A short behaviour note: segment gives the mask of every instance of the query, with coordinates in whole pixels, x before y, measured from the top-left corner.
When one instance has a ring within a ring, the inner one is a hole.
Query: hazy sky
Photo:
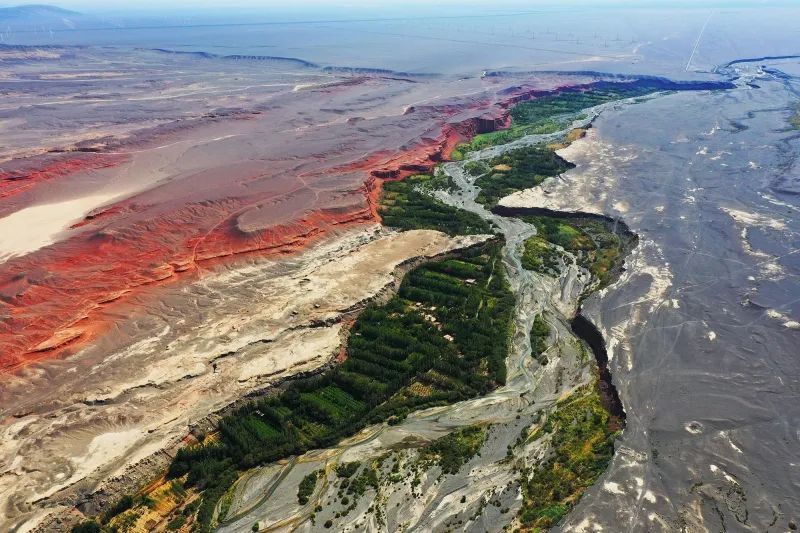
[[[438,0],[434,2],[427,0],[275,0],[230,0],[222,2],[218,0],[63,0],[36,0],[36,3],[55,5],[66,8],[100,9],[105,10],[113,9],[118,10],[138,9],[144,7],[158,7],[168,9],[182,8],[187,9],[276,8],[339,7],[363,7],[380,8],[388,5],[399,6],[411,4],[433,7],[437,5],[480,4],[489,5],[483,0]],[[504,0],[500,3],[532,6],[534,4],[559,4],[550,0]],[[16,5],[33,2],[16,2],[0,1],[0,5]]]
[[[268,10],[297,10],[304,11],[321,8],[327,11],[337,8],[348,10],[355,8],[366,8],[370,11],[376,11],[382,8],[400,8],[410,6],[432,10],[460,5],[472,7],[483,7],[488,11],[499,8],[516,8],[527,9],[546,6],[563,7],[567,5],[579,5],[597,7],[609,5],[633,7],[656,5],[708,6],[777,5],[790,5],[794,0],[656,0],[497,0],[489,2],[485,0],[299,0],[91,0],[35,0],[11,2],[4,0],[0,0],[0,6],[6,6],[33,3],[49,4],[71,9],[90,11],[101,11],[184,10],[190,11],[205,10],[253,9],[264,8]]]
[[[408,7],[423,8],[427,10],[446,9],[456,5],[486,7],[488,11],[501,6],[516,8],[528,8],[545,5],[561,5],[565,3],[552,0],[498,0],[488,3],[484,0],[294,0],[106,0],[24,0],[16,2],[0,0],[0,6],[9,6],[30,3],[40,3],[87,12],[110,11],[118,12],[151,10],[166,11],[182,10],[188,13],[200,11],[258,10],[271,11],[309,11],[318,10],[328,12],[337,9],[349,11],[356,9],[364,9],[368,11],[376,11]]]
[[[629,10],[646,11],[654,7],[699,9],[760,6],[798,6],[800,0],[16,0],[0,0],[0,7],[32,3],[53,5],[100,17],[109,21],[136,21],[141,24],[189,24],[294,21],[311,21],[420,18],[443,16],[471,16],[507,14],[547,10],[566,11],[573,9],[592,11],[615,7]]]

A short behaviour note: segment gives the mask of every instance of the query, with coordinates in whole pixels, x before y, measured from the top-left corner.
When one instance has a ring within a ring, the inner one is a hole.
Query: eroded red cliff
[[[402,179],[413,174],[431,171],[436,164],[447,159],[456,145],[472,136],[509,126],[508,104],[531,93],[522,87],[501,99],[481,98],[460,105],[408,108],[403,118],[421,134],[395,149],[374,150],[340,162],[325,167],[318,154],[307,156],[316,166],[310,171],[299,170],[289,185],[272,185],[288,175],[269,171],[274,162],[262,161],[263,172],[252,162],[240,168],[232,161],[229,175],[217,168],[215,175],[184,181],[198,190],[187,191],[181,202],[159,202],[155,194],[136,196],[92,212],[82,221],[73,225],[75,233],[67,239],[0,265],[0,372],[13,372],[41,359],[70,355],[113,325],[113,309],[133,294],[201,275],[202,269],[232,261],[246,254],[265,256],[295,252],[342,227],[379,222],[377,206],[383,181]],[[21,174],[0,176],[0,197],[18,194],[40,184],[78,171],[122,164],[124,156],[105,154],[72,154]],[[204,198],[203,188],[207,182],[231,182],[229,193],[217,186]],[[373,133],[359,120],[347,122],[343,127],[363,129],[365,136]],[[356,176],[348,180],[339,180],[337,176]],[[298,157],[288,153],[284,162]],[[361,147],[352,141],[354,153]],[[175,195],[167,189],[163,196]]]

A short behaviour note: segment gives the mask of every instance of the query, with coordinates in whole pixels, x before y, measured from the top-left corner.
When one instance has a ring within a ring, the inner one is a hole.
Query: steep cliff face
[[[220,266],[247,255],[278,256],[295,252],[340,228],[379,221],[377,206],[382,182],[433,171],[436,164],[447,160],[457,144],[477,135],[509,126],[509,106],[539,93],[525,85],[498,94],[489,92],[451,104],[409,106],[398,119],[350,117],[342,124],[325,125],[291,135],[289,149],[281,143],[267,150],[254,141],[231,148],[229,138],[256,138],[271,131],[276,111],[222,113],[206,119],[184,121],[182,127],[163,125],[123,140],[106,140],[98,150],[41,156],[11,163],[0,177],[0,210],[13,209],[19,199],[35,198],[38,188],[84,178],[100,171],[137,177],[142,173],[160,172],[168,181],[128,198],[90,210],[80,221],[71,222],[68,237],[0,265],[0,372],[18,371],[33,362],[72,355],[112,327],[115,307],[156,286],[193,280],[206,268]],[[365,81],[358,77],[359,83],[319,89],[340,99]],[[165,165],[163,151],[185,144],[190,149],[181,148],[163,172],[157,165]],[[212,137],[213,143],[191,148],[198,137]],[[139,156],[158,149],[158,156]],[[203,150],[188,160],[187,152]],[[188,161],[197,171],[184,171]]]
[[[0,292],[3,320],[0,325],[0,371],[13,371],[39,359],[69,355],[107,329],[108,323],[105,311],[119,301],[155,285],[191,279],[202,265],[249,253],[264,255],[284,254],[304,248],[337,227],[367,222],[373,218],[362,195],[361,200],[346,206],[310,209],[288,222],[246,231],[236,228],[236,212],[220,216],[220,212],[231,207],[218,204],[194,205],[151,219],[123,227],[88,231],[65,242],[52,245],[38,253],[14,259],[3,265]]]

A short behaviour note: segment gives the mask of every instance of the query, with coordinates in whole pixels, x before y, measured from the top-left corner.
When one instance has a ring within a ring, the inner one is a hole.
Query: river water
[[[507,362],[507,384],[484,397],[413,413],[400,425],[374,425],[330,449],[313,451],[292,460],[252,470],[237,484],[227,516],[219,530],[231,532],[249,530],[254,523],[269,531],[298,529],[315,530],[330,517],[340,531],[380,530],[437,531],[447,529],[458,519],[465,531],[495,530],[513,518],[520,506],[517,471],[506,455],[522,432],[559,399],[574,389],[596,380],[587,354],[569,326],[591,277],[573,261],[564,267],[558,279],[522,269],[521,258],[523,242],[536,233],[535,226],[518,219],[496,215],[474,200],[480,190],[474,184],[476,178],[463,171],[463,163],[446,163],[443,167],[457,185],[454,192],[435,191],[443,202],[475,213],[492,222],[505,239],[503,259],[509,284],[517,299],[514,318],[515,332]],[[436,467],[422,474],[419,490],[397,481],[383,485],[375,498],[361,498],[354,512],[340,518],[336,504],[335,465],[390,455],[389,461],[399,465],[397,477],[417,476],[415,456],[419,447],[460,427],[477,424],[492,426],[482,452],[452,476],[440,476]],[[535,316],[544,312],[552,332],[548,353],[549,363],[542,367],[531,355],[530,335]],[[316,470],[325,470],[321,489],[315,490],[311,503],[299,507],[295,493],[300,478]],[[520,142],[474,154],[471,158],[482,159],[521,145],[559,139],[565,132],[530,137]],[[525,463],[537,464],[543,442],[514,449],[514,456]],[[372,510],[373,500],[384,510],[382,520]],[[310,519],[312,509],[318,506],[314,522]],[[487,506],[490,499],[501,505]]]
[[[798,366],[800,237],[800,177],[796,161],[800,133],[788,126],[797,82],[792,76],[746,63],[727,73],[738,77],[737,88],[725,91],[684,92],[603,107],[588,136],[561,152],[578,167],[534,191],[522,192],[517,205],[602,213],[623,219],[641,237],[620,280],[584,303],[584,314],[597,324],[606,339],[612,374],[628,417],[612,465],[559,527],[565,531],[748,531],[785,530],[798,520]],[[458,474],[442,482],[434,476],[422,480],[420,499],[409,498],[407,487],[384,489],[387,526],[423,531],[445,528],[463,509],[476,508],[487,493],[515,512],[518,490],[503,491],[517,479],[501,460],[507,445],[564,391],[593,379],[576,348],[568,323],[586,281],[579,268],[567,268],[558,281],[520,269],[518,247],[534,230],[517,219],[495,216],[474,201],[477,190],[457,162],[444,167],[458,185],[458,193],[437,193],[446,202],[493,220],[508,241],[504,260],[518,301],[514,347],[508,361],[509,384],[487,397],[414,414],[398,427],[371,427],[334,449],[314,452],[289,463],[256,471],[240,484],[224,531],[244,530],[257,520],[264,526],[311,528],[307,513],[294,504],[294,488],[305,473],[340,462],[375,457],[415,439],[429,439],[470,423],[492,423],[491,443]],[[528,332],[534,315],[544,309],[550,318],[558,364],[541,369],[529,356]],[[511,518],[488,505],[481,516],[462,525],[465,530],[497,530]],[[379,528],[363,503],[350,518],[336,523],[344,529]],[[336,490],[331,484],[314,496],[320,504],[331,501]],[[537,448],[514,450],[515,457],[535,457]],[[507,146],[474,156],[488,158]],[[534,137],[517,144],[542,141]]]
[[[800,404],[797,400],[800,370],[800,286],[797,279],[800,272],[800,132],[790,128],[788,121],[800,81],[791,75],[792,65],[778,62],[761,71],[762,62],[738,65],[738,88],[728,91],[673,94],[605,113],[596,121],[593,135],[567,149],[565,156],[579,166],[551,189],[555,206],[564,209],[593,208],[623,218],[642,240],[622,280],[600,297],[587,302],[585,311],[604,331],[612,358],[611,369],[627,413],[627,424],[610,470],[587,494],[563,526],[563,531],[785,531],[800,519]]]
[[[607,342],[611,370],[628,416],[612,465],[560,527],[565,531],[784,531],[800,520],[800,348],[800,216],[800,131],[789,128],[790,107],[800,101],[800,69],[789,62],[765,61],[739,64],[723,73],[740,77],[738,88],[722,92],[682,92],[631,105],[607,105],[587,138],[573,144],[562,155],[579,166],[548,186],[548,196],[533,196],[532,206],[600,212],[622,218],[641,238],[621,280],[584,304],[584,312],[601,330]],[[780,8],[746,7],[712,11],[698,6],[644,10],[565,9],[483,17],[372,20],[338,15],[327,22],[234,26],[199,25],[168,29],[138,28],[0,34],[1,43],[105,45],[293,57],[330,65],[478,75],[481,70],[585,69],[656,74],[690,78],[741,55],[796,53],[796,6]],[[558,282],[521,270],[516,248],[532,231],[527,224],[491,215],[473,201],[475,192],[457,164],[447,166],[464,193],[445,199],[494,220],[509,242],[505,257],[511,283],[519,297],[513,353],[509,359],[509,384],[488,397],[412,415],[402,426],[370,428],[334,449],[314,452],[291,462],[267,467],[245,479],[223,531],[248,531],[255,521],[296,526],[308,517],[296,508],[296,487],[303,475],[327,463],[373,455],[412,437],[433,438],[464,424],[493,422],[492,444],[464,472],[439,485],[433,479],[422,483],[429,497],[418,503],[399,502],[389,525],[413,519],[417,530],[437,530],[462,496],[473,509],[478,498],[515,479],[508,470],[496,467],[510,441],[563,391],[592,378],[574,348],[568,322],[582,285],[578,269],[568,270]],[[527,336],[534,315],[544,307],[549,312],[560,358],[544,372],[531,361]],[[470,529],[498,530],[510,518],[489,506]],[[501,495],[504,506],[515,507],[513,495]],[[349,523],[353,527],[365,509],[359,508]]]

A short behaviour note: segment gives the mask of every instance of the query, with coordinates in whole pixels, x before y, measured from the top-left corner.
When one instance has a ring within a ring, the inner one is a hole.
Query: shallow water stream
[[[661,95],[633,105],[613,103],[587,114],[590,122],[601,111],[589,136],[561,152],[579,167],[545,184],[529,206],[602,213],[624,219],[641,238],[620,281],[584,302],[584,314],[597,325],[607,344],[610,367],[628,417],[612,466],[560,526],[569,531],[765,530],[788,525],[799,507],[797,373],[796,347],[800,309],[797,281],[800,252],[798,212],[800,134],[787,124],[796,79],[740,64],[737,89]],[[255,521],[263,528],[313,529],[309,516],[318,502],[317,527],[332,514],[333,485],[318,489],[311,504],[301,508],[296,503],[297,484],[304,475],[316,469],[392,453],[413,458],[414,447],[459,427],[477,423],[493,424],[482,452],[452,477],[424,476],[417,490],[401,484],[385,489],[377,502],[366,500],[335,524],[345,531],[368,527],[430,532],[454,525],[466,531],[498,530],[511,520],[521,503],[515,475],[501,458],[523,429],[566,391],[593,378],[570,324],[589,279],[586,271],[569,264],[557,280],[522,269],[520,247],[536,230],[521,220],[494,215],[475,201],[478,191],[460,162],[442,166],[458,187],[455,192],[436,191],[439,199],[490,220],[505,237],[504,263],[517,301],[513,346],[507,361],[507,384],[485,397],[416,413],[398,426],[372,426],[334,449],[311,452],[295,460],[253,471],[240,483],[222,532],[248,530]],[[553,334],[546,367],[531,358],[529,333],[535,316],[544,309]],[[528,138],[473,154],[471,158],[490,158],[507,149],[558,138],[559,134]],[[384,506],[386,513],[380,520],[368,509],[373,502]],[[520,452],[535,457],[535,448]],[[485,505],[491,497],[500,506]]]
[[[525,270],[521,264],[523,242],[536,233],[535,227],[519,219],[494,214],[475,201],[479,190],[474,184],[476,177],[463,172],[463,163],[447,163],[441,167],[456,184],[455,192],[435,191],[435,195],[447,204],[476,213],[493,224],[506,240],[503,257],[508,279],[517,301],[514,320],[515,332],[507,362],[507,384],[486,396],[444,407],[434,408],[411,414],[400,426],[372,426],[333,449],[310,452],[296,460],[252,471],[239,483],[230,512],[220,531],[246,531],[257,521],[262,528],[275,529],[292,528],[311,529],[310,514],[317,503],[324,509],[315,515],[316,527],[333,513],[336,488],[327,485],[316,493],[313,502],[300,508],[296,500],[297,483],[305,475],[319,468],[330,470],[336,463],[381,456],[392,450],[415,447],[463,426],[477,424],[491,424],[490,435],[480,453],[455,475],[440,480],[434,475],[428,476],[419,491],[420,497],[407,497],[417,492],[400,484],[391,488],[387,494],[385,525],[390,531],[402,526],[411,531],[439,530],[458,517],[464,530],[495,530],[512,519],[521,502],[511,462],[502,462],[508,448],[543,409],[547,409],[568,391],[594,380],[586,350],[575,336],[570,325],[582,294],[591,280],[589,273],[574,262],[566,265],[558,279]],[[552,343],[547,352],[549,362],[544,367],[531,357],[530,333],[535,316],[544,311],[551,329]],[[357,530],[369,524],[376,528],[382,525],[368,509],[372,501],[365,497],[353,513],[336,521],[338,528]],[[486,159],[523,145],[556,140],[568,132],[568,128],[556,134],[527,137],[519,141],[473,154],[470,159]],[[501,502],[505,512],[486,504],[490,496]],[[584,124],[599,112],[599,108],[579,123]],[[457,496],[465,505],[452,505]],[[531,450],[519,451],[530,455]]]

